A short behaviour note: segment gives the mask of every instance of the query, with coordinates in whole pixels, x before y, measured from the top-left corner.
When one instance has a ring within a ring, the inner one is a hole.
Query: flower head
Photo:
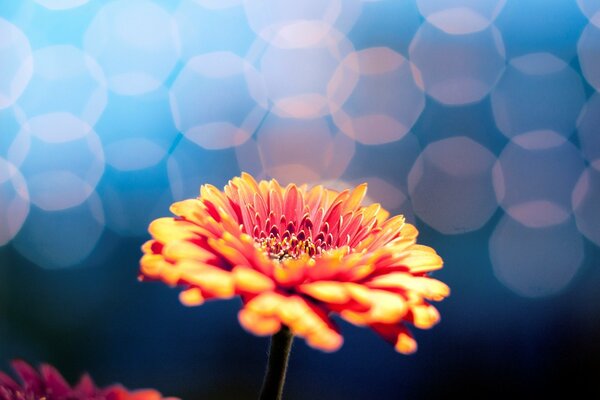
[[[22,361],[12,361],[12,366],[21,383],[19,383],[0,371],[0,400],[178,400],[173,398],[163,398],[159,392],[149,389],[138,390],[130,392],[120,385],[115,385],[105,388],[98,388],[88,375],[84,375],[75,387],[71,387],[57,370],[45,363],[40,366],[39,371]]]
[[[142,278],[161,280],[170,285],[184,286],[179,298],[185,305],[200,305],[205,299],[241,297],[243,305],[238,317],[241,324],[246,330],[258,335],[270,335],[287,325],[295,335],[304,337],[309,345],[327,351],[334,351],[341,346],[343,339],[331,317],[334,313],[356,325],[369,327],[395,346],[396,351],[407,354],[416,351],[416,343],[407,327],[430,328],[439,321],[439,313],[428,301],[438,301],[449,295],[448,285],[427,276],[429,272],[441,268],[442,260],[432,248],[416,244],[417,230],[401,216],[388,218],[389,213],[377,204],[363,207],[361,202],[366,192],[366,185],[339,192],[318,186],[310,188],[291,184],[284,188],[275,180],[257,182],[248,173],[234,179],[221,191],[210,185],[202,185],[199,198],[175,203],[170,209],[177,217],[156,219],[148,228],[154,239],[144,244],[141,265]]]

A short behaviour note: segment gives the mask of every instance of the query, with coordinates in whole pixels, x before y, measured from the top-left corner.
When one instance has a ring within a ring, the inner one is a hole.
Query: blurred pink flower
[[[50,365],[42,364],[38,371],[24,361],[16,360],[11,363],[20,383],[0,371],[0,400],[178,400],[174,398],[164,398],[157,390],[147,389],[129,391],[122,386],[117,384],[104,388],[98,388],[89,375],[85,374],[75,387],[70,386],[59,372]]]

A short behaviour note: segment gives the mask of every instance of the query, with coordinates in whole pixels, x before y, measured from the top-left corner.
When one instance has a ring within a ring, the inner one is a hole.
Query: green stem
[[[289,328],[282,326],[281,330],[272,336],[271,341],[268,362],[259,400],[281,400],[282,396],[289,356],[293,339],[293,335]]]

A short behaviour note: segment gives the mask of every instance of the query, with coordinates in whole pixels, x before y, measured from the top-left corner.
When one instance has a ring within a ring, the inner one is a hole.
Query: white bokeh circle
[[[515,58],[510,61],[504,74],[491,95],[492,108],[497,127],[504,135],[510,138],[521,134],[539,131],[553,131],[567,138],[574,132],[577,118],[585,101],[585,92],[579,75],[564,61],[549,53],[532,53]]]
[[[505,50],[502,38],[497,28],[493,26],[481,31],[463,35],[450,35],[425,21],[421,26],[412,40],[409,50],[410,59],[421,72],[426,93],[439,102],[446,105],[461,105],[478,102],[488,95],[503,72],[505,65]]]
[[[176,127],[190,140],[207,149],[222,149],[239,145],[245,142],[255,131],[264,117],[268,106],[264,81],[260,74],[248,62],[231,52],[215,52],[194,57],[185,66],[173,84],[170,93],[171,108]]]
[[[33,72],[33,63],[31,55],[31,48],[28,40],[24,33],[18,28],[7,20],[0,18],[0,60],[2,60],[0,64],[0,110],[12,106],[20,96],[29,82]]]
[[[165,158],[176,137],[179,133],[176,129],[172,118],[167,88],[162,87],[150,93],[143,96],[121,96],[113,95],[102,117],[96,125],[95,129],[102,142],[105,154],[106,164],[120,171],[133,171],[149,168],[157,164]]]
[[[249,27],[242,6],[225,6],[230,2],[222,2],[218,0],[201,1],[193,0],[181,0],[173,12],[173,16],[177,25],[181,47],[181,61],[186,62],[195,56],[216,51],[230,51],[239,55],[244,55],[256,37]],[[205,7],[208,2],[212,3],[210,8]]]
[[[25,180],[15,165],[0,156],[0,203],[2,206],[2,212],[0,212],[0,247],[11,241],[21,228],[29,213],[30,205],[28,188]]]
[[[408,177],[408,188],[414,212],[422,220],[440,232],[446,234],[459,234],[479,229],[488,221],[496,210],[498,205],[492,182],[492,171],[496,158],[491,152],[480,144],[467,137],[461,136],[437,141],[428,145],[414,163]]]
[[[84,5],[91,0],[35,0],[35,2],[50,10],[64,10],[78,7]]]
[[[32,118],[25,122],[8,152],[8,159],[20,168],[28,183],[31,202],[43,210],[52,211],[61,210],[77,206],[86,200],[93,192],[104,171],[104,155],[101,143],[97,135],[87,123],[68,113],[52,113]]]
[[[272,104],[271,111],[282,117],[305,118],[315,118],[329,114],[329,103],[327,97],[327,86],[339,64],[345,57],[353,51],[353,47],[349,40],[341,33],[330,26],[320,22],[313,22],[301,21],[281,28],[276,40],[271,44],[258,39],[253,45],[247,57],[252,63],[256,62],[264,78],[269,99]]]
[[[588,83],[598,91],[600,91],[600,26],[597,26],[590,23],[586,26],[581,35],[577,44],[577,52],[583,76],[584,76]]]
[[[29,217],[20,232],[13,241],[14,247],[26,258],[43,268],[53,269],[71,267],[84,261],[95,248],[104,230],[105,223],[103,206],[99,197],[94,191],[85,201],[75,207],[64,210],[47,212],[32,207]]]
[[[241,5],[245,1],[241,0],[192,0],[194,1],[203,7],[207,9],[213,10],[217,10],[229,8]]]
[[[273,177],[286,184],[292,182],[302,183],[319,181],[338,178],[344,173],[354,154],[355,147],[354,141],[343,134],[333,131],[325,118],[305,119],[283,118],[271,113],[265,120],[256,134],[256,139],[251,139],[243,146],[236,148],[240,168],[260,176]]]
[[[123,171],[131,171],[145,169],[157,164],[161,160],[165,157],[167,153],[166,149],[153,141],[142,137],[133,137],[124,139],[107,145],[104,149],[106,153],[106,163],[118,170]],[[131,154],[138,154],[138,157],[132,157]]]
[[[19,105],[28,118],[34,117],[49,113],[68,112],[92,125],[96,122],[106,107],[107,101],[107,90],[105,77],[101,69],[94,59],[79,49],[71,45],[56,45],[42,48],[33,52],[32,59],[34,69],[32,77],[26,89],[18,101]]]
[[[580,151],[570,142],[565,140],[560,136],[552,132],[534,133],[517,136],[502,151],[494,168],[494,187],[501,206],[512,218],[527,226],[537,228],[559,224],[568,219],[571,213],[571,193],[584,167],[584,163]]]
[[[467,34],[480,31],[489,27],[498,15],[506,3],[506,0],[417,0],[416,2],[421,14],[428,22],[447,33],[452,34]]]
[[[557,225],[540,228],[535,228],[524,226],[506,214],[496,227],[490,239],[489,250],[494,272],[499,281],[514,292],[525,297],[542,297],[556,294],[567,287],[581,266],[584,256],[584,247],[581,235],[571,218]]]
[[[577,0],[577,3],[580,9],[583,13],[588,19],[591,23],[599,27],[600,27],[600,1],[596,0]]]
[[[6,158],[10,147],[21,128],[22,123],[26,120],[24,113],[20,110],[18,106],[14,106],[4,109],[0,109],[0,157]]]
[[[398,53],[386,47],[377,47],[354,52],[345,57],[338,66],[327,86],[327,96],[334,121],[340,130],[358,142],[371,145],[387,143],[398,140],[408,133],[420,115],[425,105],[425,98],[420,73],[413,64]]]
[[[291,26],[300,23],[295,27],[300,28],[304,23],[311,24],[315,22],[321,23],[325,26],[331,26],[342,32],[348,32],[353,26],[360,14],[362,7],[361,0],[332,0],[328,1],[314,0],[307,0],[299,2],[267,2],[260,0],[244,0],[244,7],[247,19],[251,29],[265,41],[269,42],[279,39],[275,38]]]
[[[573,191],[572,198],[572,205],[578,228],[583,235],[598,246],[600,245],[600,162],[596,162],[596,169],[592,166],[588,167],[581,175]]]
[[[600,163],[600,94],[596,92],[590,97],[583,110],[578,120],[578,136],[581,149],[587,161],[593,164],[596,163],[596,164]]]
[[[150,92],[160,87],[174,69],[180,53],[179,37],[176,24],[173,17],[156,3],[148,0],[109,1],[98,11],[84,35],[83,46],[86,52],[95,57],[107,76],[108,86],[114,92],[125,95],[138,95]]]

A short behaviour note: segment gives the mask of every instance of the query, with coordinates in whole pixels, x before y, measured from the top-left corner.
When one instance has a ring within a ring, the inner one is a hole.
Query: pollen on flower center
[[[258,224],[254,224],[252,231],[255,242],[258,248],[266,254],[273,260],[278,261],[282,261],[286,259],[296,259],[302,256],[307,255],[313,258],[332,248],[337,247],[333,236],[330,231],[329,222],[324,222],[318,233],[313,235],[314,226],[312,221],[308,214],[304,215],[297,228],[295,222],[286,222],[286,216],[282,215],[278,220],[273,213],[270,213],[265,225],[265,229],[261,230]],[[256,220],[260,221],[260,216],[256,215]],[[279,221],[279,223],[273,223],[270,221]]]
[[[310,258],[321,254],[324,249],[322,245],[316,245],[310,237],[307,238],[303,235],[289,234],[282,237],[270,235],[269,237],[257,239],[256,242],[259,248],[269,255],[271,259],[279,261],[290,258],[295,259],[303,255],[308,255]]]

